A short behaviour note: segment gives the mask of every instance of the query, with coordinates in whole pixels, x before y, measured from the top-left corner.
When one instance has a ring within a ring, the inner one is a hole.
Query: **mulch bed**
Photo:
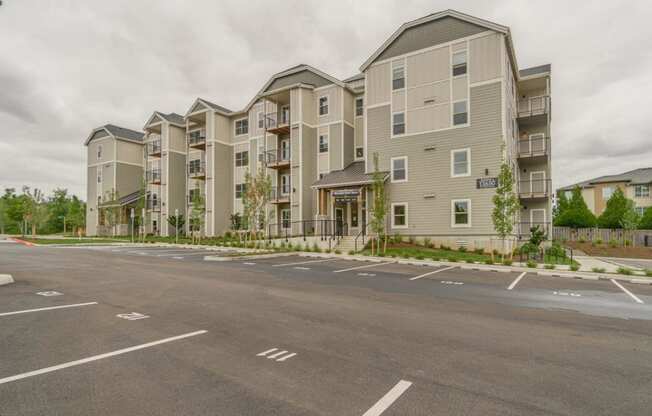
[[[565,245],[574,249],[578,249],[591,256],[614,257],[629,258],[652,259],[652,247],[625,247],[619,246],[614,248],[606,244],[598,245],[594,245],[588,242],[583,243],[577,242],[566,242]]]

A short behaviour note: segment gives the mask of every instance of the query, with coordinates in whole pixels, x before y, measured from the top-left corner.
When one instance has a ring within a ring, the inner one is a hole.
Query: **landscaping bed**
[[[591,256],[613,257],[628,258],[652,259],[652,247],[647,247],[615,246],[608,244],[600,244],[589,242],[568,241],[568,242],[563,243],[574,250],[579,250]]]
[[[116,239],[108,239],[82,238],[83,239],[75,238],[25,238],[21,237],[19,240],[35,244],[42,245],[52,245],[57,244],[62,245],[85,244],[100,244],[119,243],[124,242],[124,240]]]
[[[454,261],[463,262],[461,261],[485,262],[491,260],[491,256],[483,252],[465,251],[437,248],[431,248],[406,242],[400,243],[388,243],[386,252],[379,255],[381,256],[403,258],[431,259],[436,260],[445,259],[449,261]],[[364,255],[370,255],[372,250],[366,249],[361,253]],[[496,256],[494,260],[499,261],[500,257]]]

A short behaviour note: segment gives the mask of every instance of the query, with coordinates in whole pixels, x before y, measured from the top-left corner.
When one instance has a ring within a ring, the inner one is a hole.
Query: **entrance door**
[[[342,235],[343,231],[343,224],[344,212],[343,208],[337,208],[335,209],[336,231],[337,235]]]

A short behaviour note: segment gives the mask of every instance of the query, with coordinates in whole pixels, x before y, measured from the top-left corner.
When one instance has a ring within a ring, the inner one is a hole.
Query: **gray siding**
[[[444,43],[486,31],[488,29],[450,17],[444,17],[444,18],[417,26],[409,29],[404,32],[387,48],[383,51],[375,61],[382,60],[414,51],[430,47],[439,44]]]
[[[319,87],[333,83],[333,82],[307,70],[303,70],[294,74],[289,75],[275,79],[266,89],[265,91],[269,91],[300,83],[312,85]]]
[[[355,150],[354,151],[355,144],[355,140],[354,135],[355,137],[354,129],[345,123],[344,125],[343,145],[344,149],[344,167],[348,166],[354,160]]]
[[[186,156],[184,155],[173,152],[169,152],[167,156],[169,159],[169,175],[167,179],[168,197],[166,203],[168,216],[171,216],[175,214],[175,209],[178,209],[180,214],[185,213],[186,183]],[[167,222],[167,217],[162,219]]]
[[[117,165],[117,176],[116,180],[117,184],[117,189],[121,196],[125,196],[137,191],[141,188],[141,184],[143,179],[143,169],[137,166],[119,163]]]
[[[215,159],[216,164],[215,169],[216,174],[213,180],[215,187],[214,191],[216,196],[213,216],[215,223],[215,235],[221,235],[230,229],[230,215],[233,211],[233,206],[234,190],[232,174],[233,168],[233,147],[218,143],[214,143],[213,148],[215,152]],[[207,172],[208,175],[212,177],[212,172]]]
[[[97,220],[97,167],[87,167],[87,201],[86,224],[86,234],[89,236],[93,236],[97,235],[97,226],[96,228]]]
[[[489,176],[497,176],[501,162],[502,127],[501,122],[501,96],[500,83],[471,88],[471,125],[467,127],[398,138],[390,140],[390,111],[388,106],[368,110],[368,139],[369,161],[374,151],[379,153],[381,170],[390,170],[390,157],[408,156],[408,183],[388,184],[390,202],[408,202],[408,229],[393,230],[405,234],[456,235],[486,235],[494,233],[491,217],[493,189],[476,190],[476,179],[485,177],[485,169],[489,169]],[[471,216],[472,228],[451,228],[451,199],[471,199],[472,209]],[[451,149],[471,148],[471,176],[451,179]],[[435,150],[425,151],[425,147],[434,145]],[[435,195],[427,200],[424,195]]]
[[[330,171],[339,170],[343,169],[342,162],[342,123],[337,123],[329,126],[329,155]]]
[[[302,188],[302,216],[304,220],[312,219],[314,215],[313,208],[317,209],[313,204],[316,191],[312,190],[311,186],[317,176],[317,162],[316,158],[317,146],[317,136],[316,129],[303,125],[302,128],[302,164],[301,168],[303,181]]]

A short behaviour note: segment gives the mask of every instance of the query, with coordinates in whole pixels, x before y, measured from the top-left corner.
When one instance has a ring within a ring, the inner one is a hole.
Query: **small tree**
[[[370,225],[375,235],[371,240],[371,254],[374,255],[374,239],[377,244],[377,251],[380,252],[380,239],[384,237],[385,244],[383,254],[386,250],[386,234],[385,230],[386,226],[387,204],[387,198],[385,186],[385,176],[379,169],[379,158],[378,153],[374,153],[373,156],[374,169],[372,186],[373,194],[372,215]]]
[[[638,227],[640,229],[648,230],[652,230],[652,206],[646,209],[643,214],[640,220]]]
[[[243,220],[249,228],[250,235],[250,239],[254,238],[260,228],[264,230],[267,228],[267,219],[266,210],[270,197],[272,187],[271,182],[271,177],[265,173],[265,167],[261,167],[254,177],[247,171],[245,174],[245,188],[242,195],[243,213]]]
[[[620,187],[616,187],[616,189],[608,200],[605,209],[598,219],[598,225],[602,228],[618,229],[622,226],[621,222],[628,208],[629,204],[628,200]]]
[[[514,226],[515,217],[520,209],[520,205],[519,200],[513,188],[514,181],[511,167],[504,161],[501,166],[500,173],[498,179],[498,184],[495,194],[492,198],[494,206],[492,214],[492,219],[494,228],[502,241],[502,257],[504,261],[506,239],[508,235],[512,234]]]
[[[568,209],[570,203],[566,195],[566,191],[560,191],[557,195],[557,203],[553,210],[553,224],[559,227],[559,220]]]
[[[636,211],[634,201],[627,199],[626,202],[626,208],[621,219],[620,224],[624,231],[624,238],[626,239],[631,236],[632,245],[636,244],[633,232],[637,228],[640,221],[640,217]]]
[[[190,216],[190,224],[192,240],[193,243],[197,242],[200,243],[202,230],[205,222],[205,214],[206,210],[205,203],[205,197],[201,194],[198,182],[192,197],[192,208]]]
[[[183,228],[185,224],[185,219],[183,214],[179,214],[178,216],[172,215],[168,217],[167,221],[169,225],[175,228],[175,236],[177,231],[179,234],[183,234]]]

